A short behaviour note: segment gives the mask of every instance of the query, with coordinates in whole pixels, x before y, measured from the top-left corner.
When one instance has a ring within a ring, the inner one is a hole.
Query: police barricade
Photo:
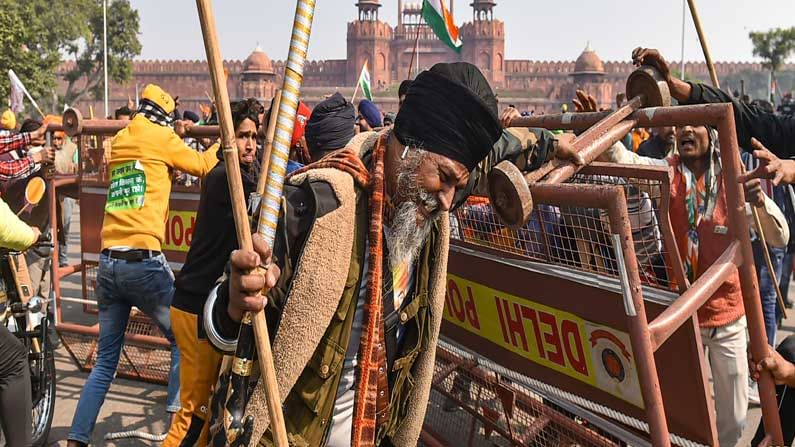
[[[445,311],[434,386],[425,428],[446,445],[467,445],[479,437],[499,439],[513,445],[613,445],[622,442],[638,445],[648,444],[643,400],[637,368],[638,356],[633,350],[626,319],[629,303],[623,298],[623,287],[635,287],[620,271],[637,270],[649,318],[654,318],[678,297],[678,285],[685,282],[669,219],[669,168],[594,163],[536,204],[530,221],[517,231],[503,226],[485,198],[472,198],[452,216],[452,236]],[[714,421],[705,376],[706,372],[696,320],[691,317],[656,354],[658,364],[677,364],[658,371],[672,437],[682,443],[712,445]],[[620,240],[631,240],[637,261],[633,268],[623,256]]]
[[[717,441],[714,411],[695,311],[727,277],[733,265],[740,267],[752,343],[759,337],[760,314],[752,309],[756,284],[749,285],[749,262],[741,263],[748,235],[728,230],[732,242],[722,257],[692,286],[685,277],[669,220],[669,174],[667,169],[632,167],[594,163],[563,185],[543,185],[533,189],[535,212],[529,222],[517,231],[502,226],[486,200],[472,200],[451,216],[452,237],[442,338],[438,347],[436,370],[421,443],[427,445],[669,445],[714,445]],[[98,329],[95,317],[83,323],[74,323],[95,311],[95,272],[101,246],[100,231],[108,181],[103,138],[85,134],[79,138],[81,164],[78,174],[81,221],[81,265],[71,270],[82,272],[83,298],[69,300],[83,305],[81,317],[72,319],[61,310],[68,298],[58,296],[57,328],[74,359],[85,370],[93,365]],[[127,330],[127,343],[118,372],[122,376],[165,383],[169,362],[168,343],[146,318],[133,312]],[[640,126],[707,123],[718,126],[724,155],[737,153],[730,105],[657,108],[657,113],[636,112]],[[174,186],[163,249],[171,265],[178,271],[189,247],[199,188]],[[587,127],[591,113],[580,117],[544,116],[553,128]],[[736,201],[740,192],[727,187],[729,201]]]
[[[484,438],[497,445],[717,445],[715,410],[695,311],[738,269],[752,352],[766,352],[766,342],[741,186],[732,181],[741,169],[731,104],[644,108],[615,126],[711,125],[718,129],[729,225],[721,228],[728,248],[692,285],[686,279],[669,219],[669,176],[667,169],[593,163],[564,184],[532,183],[533,215],[519,230],[504,228],[487,201],[472,200],[455,213],[448,271],[447,297],[435,378],[423,439],[425,445],[482,445]],[[516,126],[585,130],[608,113],[589,113],[523,118]],[[763,445],[775,444],[780,434],[773,384],[766,376],[759,387],[767,433]]]

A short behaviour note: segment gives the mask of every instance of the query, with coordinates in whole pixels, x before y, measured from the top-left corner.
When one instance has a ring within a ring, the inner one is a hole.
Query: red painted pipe
[[[679,297],[649,324],[652,340],[652,346],[655,351],[689,318],[719,289],[742,262],[740,243],[734,240],[719,258]]]

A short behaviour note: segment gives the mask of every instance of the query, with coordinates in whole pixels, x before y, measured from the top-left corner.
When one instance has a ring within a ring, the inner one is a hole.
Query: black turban
[[[344,148],[354,135],[355,110],[353,105],[338,92],[329,98],[318,104],[313,110],[305,130],[305,138],[310,151],[313,155],[321,151],[332,150]]]
[[[396,119],[394,131],[401,144],[417,147],[439,154],[462,163],[471,172],[480,161],[486,157],[503,132],[497,116],[497,103],[495,95],[482,73],[472,64],[460,62],[449,64],[441,63],[422,73],[413,81]]]
[[[413,82],[412,80],[408,79],[406,79],[400,83],[398,91],[398,96],[401,97],[407,94],[407,93],[411,86]]]

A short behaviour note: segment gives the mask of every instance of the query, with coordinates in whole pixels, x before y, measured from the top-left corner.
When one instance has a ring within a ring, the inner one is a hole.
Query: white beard
[[[386,239],[389,255],[390,265],[394,268],[405,263],[412,264],[426,240],[439,213],[439,200],[421,188],[417,178],[417,171],[421,160],[425,152],[421,150],[415,150],[408,158],[404,160],[397,173],[397,185],[405,199],[395,210]],[[419,211],[420,202],[430,214],[429,218],[424,218]]]
[[[436,213],[428,219],[424,219],[421,225],[418,225],[417,220],[419,213],[418,205],[415,202],[411,201],[402,203],[396,210],[391,225],[387,234],[386,242],[389,250],[389,257],[390,265],[394,268],[405,263],[411,265],[425,242],[431,230],[437,214]]]

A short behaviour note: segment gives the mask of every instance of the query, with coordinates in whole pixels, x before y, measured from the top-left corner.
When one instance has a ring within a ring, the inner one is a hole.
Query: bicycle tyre
[[[54,415],[56,396],[56,373],[54,355],[52,347],[48,340],[45,352],[44,364],[45,378],[46,383],[42,384],[45,390],[41,398],[32,409],[32,436],[31,438],[33,447],[43,447],[47,445]]]

